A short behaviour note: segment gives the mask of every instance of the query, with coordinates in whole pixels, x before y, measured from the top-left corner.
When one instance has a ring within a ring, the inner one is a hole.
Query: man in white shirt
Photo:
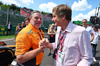
[[[89,37],[88,33],[83,27],[76,25],[71,22],[71,17],[72,11],[70,7],[65,4],[60,4],[62,5],[59,5],[53,8],[53,16],[52,21],[56,22],[55,23],[55,26],[60,26],[58,27],[57,28],[56,36],[55,38],[55,42],[53,43],[49,43],[48,39],[44,38],[44,39],[39,42],[41,43],[39,43],[41,48],[45,49],[47,47],[56,51],[55,52],[53,55],[54,60],[55,58],[54,65],[55,66],[90,66],[90,65],[93,61],[92,51]]]
[[[7,26],[7,35],[10,35],[11,33],[12,24],[11,24],[9,20],[9,24]]]
[[[92,42],[94,38],[93,31],[93,29],[89,26],[87,26],[87,20],[85,19],[82,20],[83,27],[85,27],[85,29],[89,32],[90,38],[90,42]]]

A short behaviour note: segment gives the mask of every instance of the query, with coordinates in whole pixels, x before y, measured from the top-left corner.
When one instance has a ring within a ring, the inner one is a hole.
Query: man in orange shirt
[[[18,64],[17,62],[18,66],[39,66],[41,63],[43,56],[43,50],[45,49],[39,48],[39,42],[44,36],[44,34],[41,29],[38,29],[41,27],[42,21],[42,17],[40,12],[38,11],[34,11],[31,13],[31,17],[30,24],[28,24],[28,26],[21,30],[16,37],[16,49],[15,53],[16,57]]]

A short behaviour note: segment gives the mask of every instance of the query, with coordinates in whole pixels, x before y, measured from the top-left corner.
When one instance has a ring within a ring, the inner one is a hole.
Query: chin
[[[55,25],[56,26],[58,26],[56,22]]]
[[[41,28],[41,26],[37,26],[37,28]]]
[[[59,26],[61,25],[55,24],[55,26]]]

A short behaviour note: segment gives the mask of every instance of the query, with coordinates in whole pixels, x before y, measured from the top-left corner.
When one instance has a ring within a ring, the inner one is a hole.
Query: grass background
[[[0,36],[0,41],[2,39],[6,39],[15,38],[15,35],[10,35],[8,36]]]

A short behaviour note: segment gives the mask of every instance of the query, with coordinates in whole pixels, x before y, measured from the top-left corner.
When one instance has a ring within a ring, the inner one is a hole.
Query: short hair
[[[29,18],[25,18],[24,21],[28,20],[30,23],[30,19]]]
[[[32,18],[33,14],[36,13],[42,13],[40,11],[36,10],[35,10],[31,12],[30,18]]]
[[[95,28],[98,29],[98,26],[96,25],[91,26]]]
[[[19,22],[18,25],[21,25]]]
[[[81,21],[86,20],[87,23],[87,19],[84,19]]]
[[[70,21],[71,21],[72,11],[70,7],[68,5],[64,4],[61,4],[53,8],[52,12],[55,12],[58,17],[61,17],[65,15],[65,18]]]

